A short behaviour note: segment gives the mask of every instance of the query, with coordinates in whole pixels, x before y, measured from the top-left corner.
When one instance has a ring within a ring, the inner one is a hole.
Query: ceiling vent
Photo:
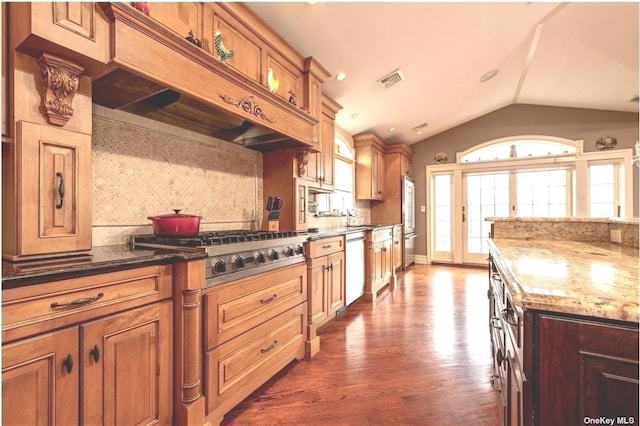
[[[630,98],[630,102],[634,102],[637,103],[639,102],[639,97],[640,96],[636,95],[631,99]]]
[[[422,133],[423,129],[427,127],[429,123],[425,122],[423,123],[418,125],[410,129],[415,133],[418,134],[418,135]]]
[[[387,89],[405,79],[404,75],[400,69],[398,69],[376,81],[385,89]]]

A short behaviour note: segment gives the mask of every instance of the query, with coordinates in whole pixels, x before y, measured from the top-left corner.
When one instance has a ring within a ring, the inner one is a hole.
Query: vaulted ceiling
[[[528,3],[392,2],[354,2],[284,3],[247,3],[295,48],[305,56],[313,56],[333,75],[323,86],[325,92],[343,106],[336,120],[337,125],[351,134],[372,130],[387,141],[414,143],[505,106],[516,103],[637,112],[639,104],[630,100],[638,95],[639,27],[639,4],[635,2]],[[386,90],[376,81],[399,68],[406,78]],[[491,80],[480,82],[481,76],[492,70],[499,71]],[[411,130],[427,122],[420,135]],[[347,78],[339,82],[334,76],[343,71]]]

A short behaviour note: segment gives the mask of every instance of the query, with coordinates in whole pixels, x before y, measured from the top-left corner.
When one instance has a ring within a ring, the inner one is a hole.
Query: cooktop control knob
[[[215,273],[222,273],[226,272],[226,265],[224,261],[222,260],[217,260],[213,266],[213,269]]]
[[[266,257],[264,253],[262,252],[258,252],[254,254],[255,261],[257,264],[266,263]]]
[[[269,256],[272,260],[276,260],[279,259],[279,253],[275,250],[273,249],[269,251]]]
[[[243,257],[239,256],[235,256],[233,259],[233,263],[234,269],[240,269],[245,267],[245,260]]]
[[[287,247],[285,250],[285,254],[290,257],[294,255],[294,249],[291,247]]]
[[[304,255],[304,246],[302,245],[298,245],[295,250],[296,254],[299,254]]]

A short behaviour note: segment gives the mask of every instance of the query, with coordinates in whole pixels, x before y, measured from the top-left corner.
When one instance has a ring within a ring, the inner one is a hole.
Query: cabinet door
[[[2,352],[2,423],[6,425],[65,425],[78,424],[79,396],[79,375],[80,361],[78,357],[78,328],[73,328],[46,334],[34,338],[3,346]]]
[[[267,52],[266,67],[263,71],[264,85],[271,91],[272,88],[269,85],[269,69],[271,70],[272,78],[278,81],[278,87],[271,92],[289,101],[292,95],[296,101],[302,93],[302,72],[284,58],[274,52]]]
[[[345,306],[345,287],[344,283],[345,279],[345,252],[340,252],[329,256],[328,259],[328,263],[330,268],[329,273],[330,277],[329,281],[328,298],[328,305],[329,317],[333,317],[336,311],[344,306]]]
[[[319,325],[325,323],[328,317],[327,306],[328,291],[327,287],[328,275],[328,268],[327,257],[311,259],[311,265],[308,270],[308,314],[310,322]]]
[[[294,208],[294,212],[295,230],[299,231],[308,229],[307,215],[308,186],[302,179],[295,179],[294,182],[295,203]]]
[[[390,239],[384,242],[383,255],[383,264],[382,268],[383,272],[383,284],[389,283],[393,274],[394,269],[393,258],[393,240]]]
[[[321,137],[322,146],[321,151],[318,155],[320,156],[320,166],[321,188],[330,190],[334,188],[334,157],[335,153],[334,149],[335,139],[335,129],[334,120],[323,114],[321,124],[322,128]]]
[[[84,424],[171,424],[172,415],[172,303],[167,301],[154,304],[81,325],[81,355],[83,359],[83,408],[81,412],[81,419]]]
[[[372,147],[373,153],[373,166],[372,170],[373,174],[372,178],[373,182],[372,189],[373,187],[372,196],[373,199],[384,200],[384,195],[385,167],[385,162],[384,153]]]
[[[17,178],[18,199],[22,201],[16,206],[18,213],[17,221],[18,237],[17,255],[32,255],[87,250],[91,250],[91,136],[83,134],[21,121],[18,126],[17,163],[20,169]]]
[[[379,242],[374,244],[373,249],[373,288],[376,292],[379,287],[381,287],[384,280],[385,272],[385,242]]]
[[[214,57],[218,58],[215,47],[215,32],[219,30],[224,46],[228,49],[234,51],[234,55],[231,59],[225,60],[227,64],[257,83],[261,82],[262,57],[263,51],[261,42],[254,33],[241,22],[225,11],[217,4],[205,4],[205,23],[204,38],[210,41],[210,52]],[[207,22],[210,18],[213,22],[213,27]],[[213,18],[208,16],[213,10]]]

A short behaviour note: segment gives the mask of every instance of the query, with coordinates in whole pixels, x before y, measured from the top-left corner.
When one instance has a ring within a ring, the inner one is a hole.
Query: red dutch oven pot
[[[153,223],[154,234],[159,236],[170,237],[193,237],[198,235],[199,231],[201,216],[185,214],[179,214],[180,210],[174,210],[175,214],[170,214],[148,217]]]

